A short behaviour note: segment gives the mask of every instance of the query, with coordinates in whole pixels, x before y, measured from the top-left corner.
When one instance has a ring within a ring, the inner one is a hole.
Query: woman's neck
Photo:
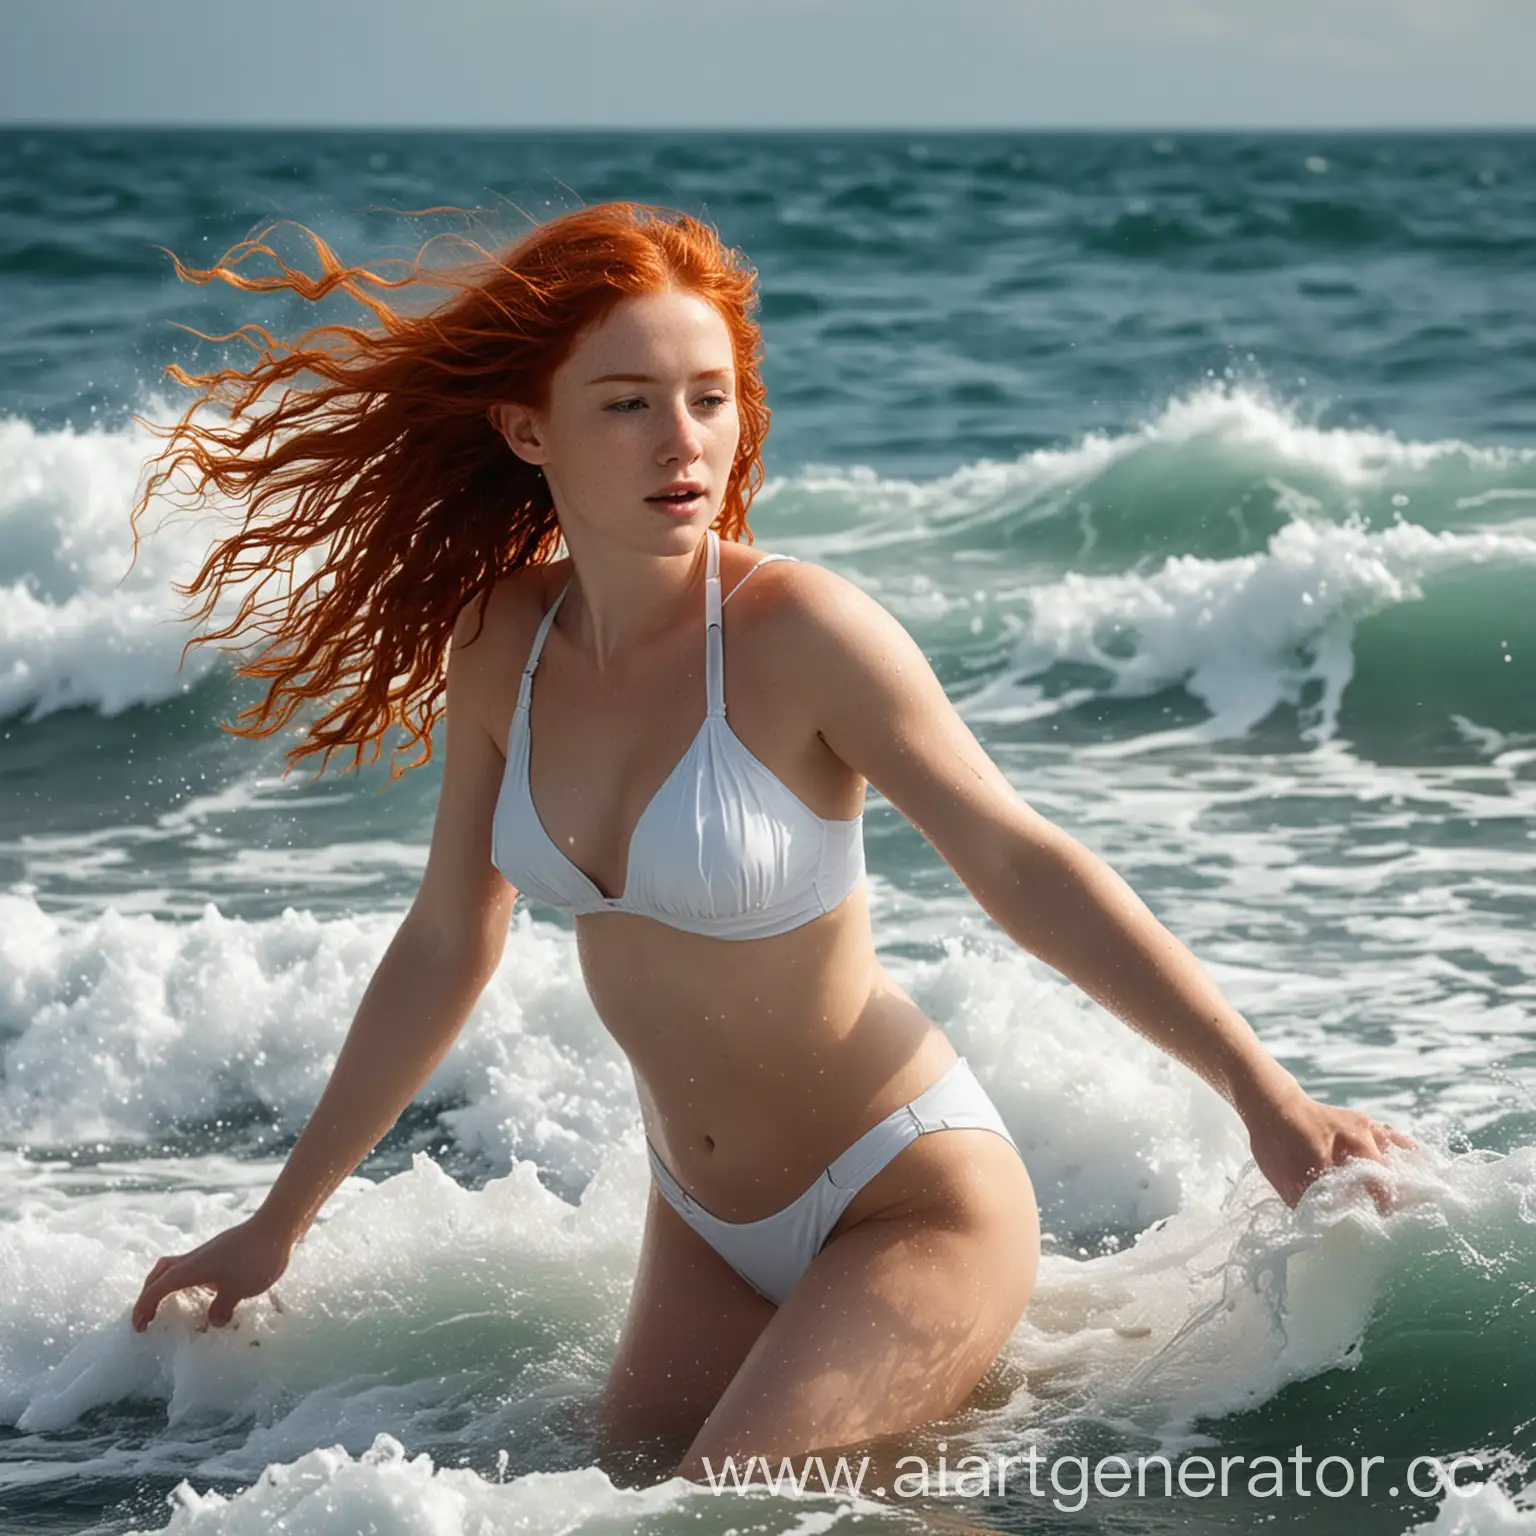
[[[704,580],[708,555],[706,534],[691,553],[658,556],[636,553],[611,540],[583,539],[579,534],[575,541],[565,536],[573,567],[573,589],[563,606],[562,628],[599,672],[675,628],[685,612],[691,615],[701,606],[695,597]]]

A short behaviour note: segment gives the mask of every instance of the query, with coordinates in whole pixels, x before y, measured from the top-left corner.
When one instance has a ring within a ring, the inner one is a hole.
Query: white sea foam
[[[190,1190],[77,1192],[67,1213],[24,1199],[10,1220],[4,1266],[16,1301],[0,1314],[0,1413],[24,1433],[59,1429],[100,1405],[138,1397],[162,1402],[169,1425],[254,1417],[257,1429],[223,1464],[224,1475],[254,1476],[269,1460],[290,1458],[311,1443],[318,1403],[328,1403],[332,1429],[350,1444],[364,1444],[379,1427],[429,1417],[467,1381],[483,1383],[488,1370],[521,1377],[527,1391],[612,1347],[638,1245],[646,1173],[632,1138],[608,1148],[610,1165],[574,1207],[542,1185],[531,1160],[475,1191],[457,1184],[421,1153],[410,1170],[375,1184],[356,1177],[335,1195],[271,1293],[241,1304],[228,1328],[202,1329],[207,1300],[186,1292],[168,1299],[143,1335],[129,1327],[129,1310],[155,1254],[183,1252],[244,1216],[261,1198],[255,1187],[211,1194]],[[550,1354],[520,1317],[562,1317],[560,1348]]]
[[[192,1162],[172,1177],[160,1159],[109,1160],[91,1173],[19,1158],[0,1177],[0,1206],[10,1217],[4,1295],[28,1298],[0,1314],[0,1412],[37,1430],[69,1423],[96,1404],[134,1396],[264,1420],[266,1460],[290,1458],[314,1443],[302,1402],[328,1384],[399,1371],[391,1409],[409,1418],[419,1377],[433,1382],[460,1337],[465,1370],[486,1359],[485,1328],[498,1338],[510,1315],[566,1308],[578,1272],[597,1288],[582,1331],[596,1357],[618,1323],[635,1253],[647,1179],[631,1080],[582,990],[570,936],[520,919],[501,970],[422,1097],[443,1104],[440,1133],[483,1159],[494,1175],[482,1190],[459,1189],[422,1153],[411,1170],[375,1186],[357,1178],[338,1196],[280,1287],[288,1312],[247,1308],[263,1348],[208,1363],[222,1341],[191,1338],[194,1309],[171,1306],[153,1349],[126,1331],[126,1309],[155,1254],[186,1250],[255,1205],[275,1168]],[[211,910],[189,925],[111,913],[94,920],[59,919],[12,895],[0,913],[0,985],[7,1041],[0,1123],[8,1140],[125,1150],[180,1118],[207,1122],[255,1110],[295,1130],[317,1098],[355,1003],[393,926],[390,919],[230,921]],[[1023,1147],[1053,1231],[1130,1229],[1221,1197],[1246,1155],[1236,1118],[1203,1084],[1031,963],[954,947],[942,958],[900,972],[986,1081]],[[297,1393],[302,1421],[271,1440],[278,1386]],[[364,1404],[358,1421],[370,1434],[394,1421]],[[411,1317],[418,1318],[426,1357],[412,1366]]]
[[[1478,1485],[1461,1494],[1447,1493],[1432,1520],[1412,1525],[1404,1536],[1532,1536],[1536,1531],[1536,1500],[1528,1492],[1512,1496],[1495,1481]]]
[[[254,1199],[191,1192],[77,1192],[65,1223],[57,1210],[15,1216],[4,1293],[20,1299],[0,1313],[0,1410],[23,1432],[58,1431],[92,1409],[133,1397],[163,1402],[167,1420],[156,1455],[169,1466],[192,1451],[210,1423],[249,1424],[241,1439],[198,1463],[201,1479],[232,1478],[253,1485],[231,1502],[187,1489],[178,1498],[184,1516],[255,1521],[273,1490],[358,1456],[385,1430],[401,1444],[440,1443],[444,1412],[470,1412],[462,1444],[480,1458],[519,1427],[499,1404],[591,1396],[612,1347],[634,1265],[646,1174],[637,1136],[616,1142],[576,1208],[547,1191],[526,1162],[476,1192],[454,1185],[426,1158],[380,1185],[351,1180],[301,1247],[273,1296],[243,1305],[229,1329],[198,1331],[199,1303],[175,1297],[144,1336],[127,1328],[127,1308],[153,1252],[181,1250],[233,1221]],[[1428,1152],[1398,1157],[1387,1179],[1399,1208],[1383,1217],[1362,1190],[1360,1172],[1333,1175],[1291,1214],[1251,1172],[1220,1195],[1208,1188],[1117,1253],[1046,1257],[1031,1310],[1003,1354],[1012,1402],[966,1432],[978,1447],[1047,1442],[1084,1415],[1157,1440],[1171,1453],[1198,1443],[1195,1418],[1259,1407],[1289,1382],[1357,1363],[1383,1307],[1412,1332],[1439,1314],[1451,1268],[1475,1262],[1483,1289],[1498,1255],[1528,1251],[1536,1154],[1451,1160]],[[1521,1276],[1507,1261],[1490,1298],[1516,1304]],[[382,1479],[411,1508],[445,1493]],[[551,1315],[559,1316],[559,1349],[540,1341]],[[477,1479],[459,1490],[490,1498]]]
[[[1090,433],[1071,446],[1028,451],[1015,460],[981,460],[927,482],[880,474],[869,467],[819,466],[768,481],[759,500],[785,536],[784,547],[836,562],[880,549],[1004,522],[1017,531],[1064,516],[1083,527],[1085,552],[1094,546],[1092,486],[1112,469],[1143,458],[1161,479],[1223,465],[1234,473],[1234,487],[1270,485],[1283,505],[1315,510],[1322,496],[1332,500],[1340,517],[1352,511],[1352,496],[1365,491],[1416,493],[1431,503],[1454,502],[1458,510],[1489,509],[1505,501],[1520,508],[1536,499],[1536,450],[1470,444],[1457,439],[1406,442],[1388,430],[1321,428],[1303,421],[1297,409],[1254,385],[1214,383],[1173,398],[1139,428],[1118,434]]]
[[[1428,1147],[1392,1154],[1387,1172],[1356,1163],[1319,1183],[1292,1213],[1252,1168],[1223,1204],[1191,1205],[1120,1252],[1080,1264],[1048,1257],[1029,1313],[1016,1338],[1021,1364],[1043,1367],[1030,1373],[1031,1392],[1155,1434],[1173,1448],[1195,1443],[1194,1421],[1258,1408],[1291,1382],[1361,1364],[1360,1347],[1385,1312],[1416,1330],[1459,1290],[1457,1272],[1473,1266],[1491,1313],[1523,1291],[1522,1271],[1536,1215],[1536,1150],[1451,1157]],[[1365,1188],[1371,1179],[1383,1184],[1395,1207],[1384,1216]]]
[[[113,911],[77,922],[45,913],[29,895],[0,895],[0,1037],[5,1039],[0,1132],[9,1141],[44,1146],[147,1140],[176,1122],[209,1122],[238,1111],[262,1110],[278,1128],[296,1129],[316,1100],[370,977],[399,921],[398,913],[322,920],[292,909],[266,922],[224,918],[211,904],[190,924]],[[426,1086],[431,1098],[470,1101],[445,1115],[455,1137],[467,1148],[504,1161],[512,1148],[547,1161],[558,1176],[580,1180],[595,1171],[595,1151],[633,1109],[628,1073],[586,998],[569,940],[523,915],[513,926],[503,967],[485,990],[457,1045]]]
[[[203,1302],[174,1297],[144,1336],[128,1329],[127,1311],[154,1256],[189,1249],[255,1206],[277,1166],[272,1161],[134,1158],[78,1167],[17,1157],[0,1171],[0,1208],[10,1237],[1,1255],[0,1415],[24,1432],[55,1432],[106,1406],[136,1398],[164,1405],[154,1461],[252,1485],[232,1500],[184,1491],[173,1529],[246,1530],[284,1507],[320,1531],[331,1479],[346,1479],[347,1500],[396,1497],[402,1519],[501,1507],[503,1488],[442,1465],[444,1416],[463,1426],[454,1443],[476,1455],[535,1424],[544,1404],[585,1401],[598,1387],[625,1311],[648,1180],[629,1080],[582,992],[568,934],[520,921],[501,972],[424,1097],[453,1099],[443,1131],[485,1158],[494,1174],[480,1189],[457,1185],[426,1152],[382,1183],[354,1177],[335,1195],[271,1297],[242,1304],[231,1329],[198,1331]],[[1432,1149],[1400,1158],[1390,1178],[1401,1208],[1383,1219],[1350,1172],[1334,1176],[1289,1213],[1252,1169],[1242,1124],[1205,1085],[1023,956],[952,943],[941,956],[892,968],[976,1068],[1025,1151],[1052,1244],[1031,1309],[1004,1354],[1012,1401],[975,1429],[980,1441],[1014,1445],[1087,1415],[1178,1446],[1197,1417],[1259,1406],[1289,1382],[1354,1362],[1383,1306],[1411,1309],[1446,1293],[1447,1267],[1525,1247],[1536,1198],[1536,1151],[1451,1158]],[[291,1128],[308,1112],[392,922],[285,916],[267,921],[52,918],[14,896],[0,913],[0,996],[5,997],[7,1137],[85,1125],[122,1142],[150,1136],[172,1115],[220,1116],[258,1105]],[[377,1466],[365,1454],[383,1431],[405,1446],[439,1446],[437,1468],[392,1449]],[[602,1510],[630,1509],[602,1478],[591,1486]],[[199,1449],[210,1423],[231,1425],[215,1455]]]
[[[536,1473],[494,1483],[465,1468],[435,1467],[427,1454],[411,1455],[396,1437],[383,1432],[355,1459],[339,1446],[318,1447],[289,1464],[269,1467],[256,1485],[229,1499],[213,1491],[200,1492],[184,1481],[168,1499],[174,1510],[164,1536],[260,1536],[277,1529],[289,1536],[352,1536],[363,1529],[381,1536],[409,1536],[428,1530],[436,1536],[477,1536],[483,1532],[515,1530],[534,1536],[638,1528],[702,1495],[678,1479],[645,1489],[618,1489],[596,1468],[560,1473]],[[825,1528],[796,1519],[783,1529],[809,1531]]]
[[[109,911],[98,918],[62,918],[43,912],[29,896],[0,896],[0,1029],[5,1037],[0,1135],[35,1146],[148,1142],[177,1122],[199,1124],[255,1111],[276,1130],[297,1131],[322,1088],[361,995],[398,919],[387,915],[322,920],[295,910],[262,922],[225,918],[211,906],[191,924]],[[1070,1228],[1137,1228],[1223,1186],[1242,1154],[1234,1117],[1201,1083],[1032,961],[953,945],[941,960],[895,968],[992,1085],[1029,1156],[1044,1206]],[[569,936],[520,915],[509,936],[507,954],[455,1045],[423,1090],[424,1100],[443,1103],[443,1133],[498,1171],[531,1157],[560,1188],[575,1188],[596,1172],[605,1149],[638,1122],[629,1070],[590,1006]]]
[[[149,435],[139,428],[77,433],[69,428],[40,433],[26,421],[0,420],[0,715],[30,709],[34,718],[61,708],[89,704],[109,716],[139,702],[155,702],[186,690],[216,664],[207,647],[193,654],[180,677],[176,666],[186,635],[164,622],[172,613],[169,582],[189,575],[190,541],[166,538],[147,545],[127,585],[118,586],[129,566],[131,547],[128,514],[142,459],[152,448]]]
[[[1331,739],[1354,667],[1352,640],[1357,622],[1388,607],[1420,599],[1425,581],[1442,573],[1480,566],[1528,568],[1536,584],[1536,538],[1510,532],[1438,533],[1404,522],[1374,532],[1360,524],[1293,521],[1276,533],[1264,553],[1223,560],[1175,557],[1148,573],[1095,576],[1074,574],[1000,598],[1023,609],[1023,631],[1008,674],[965,702],[968,715],[977,720],[1040,715],[1053,707],[1028,680],[1063,662],[1093,665],[1111,675],[1102,692],[1113,697],[1144,697],[1180,684],[1207,706],[1211,716],[1201,723],[1097,748],[1102,754],[1240,737],[1283,703],[1298,707],[1311,684],[1319,693],[1304,709],[1306,734],[1317,740]]]
[[[182,648],[193,631],[183,620],[187,609],[170,584],[189,580],[206,553],[213,519],[227,519],[231,509],[214,498],[207,514],[190,519],[163,493],[152,502],[141,525],[142,541],[135,562],[129,518],[145,460],[162,445],[137,423],[110,430],[39,430],[23,419],[0,419],[0,718],[26,711],[32,720],[61,709],[86,705],[110,717],[136,704],[157,703],[189,690],[220,664],[217,646],[194,647],[178,672]],[[215,626],[232,616],[240,594],[232,587],[214,614]],[[170,413],[162,402],[152,402],[148,413],[164,420]]]
[[[616,1326],[646,1188],[637,1113],[626,1071],[584,998],[568,935],[520,921],[503,968],[423,1097],[458,1104],[441,1116],[445,1133],[485,1159],[496,1175],[478,1192],[454,1185],[424,1153],[411,1170],[377,1185],[354,1179],[295,1258],[279,1317],[261,1303],[248,1310],[264,1348],[213,1371],[200,1351],[227,1347],[188,1339],[192,1310],[170,1309],[153,1354],[141,1338],[116,1338],[138,1279],[156,1252],[184,1251],[257,1201],[271,1169],[164,1183],[154,1162],[132,1162],[128,1189],[81,1189],[79,1175],[19,1161],[0,1181],[14,1234],[3,1294],[32,1299],[8,1309],[0,1335],[0,1405],[34,1427],[55,1426],[120,1395],[164,1397],[177,1415],[195,1404],[225,1413],[271,1413],[276,1382],[305,1394],[397,1364],[403,1393],[414,1391],[407,1317],[418,1317],[439,1362],[464,1317],[464,1366],[474,1364],[476,1329],[571,1293],[571,1272],[599,1277],[582,1332],[591,1339]],[[952,945],[941,958],[894,968],[974,1066],[1020,1141],[1055,1241],[1106,1232],[1145,1234],[1131,1250],[1050,1260],[1024,1337],[1043,1359],[1086,1352],[1126,1328],[1165,1343],[1211,1290],[1202,1280],[1241,1259],[1255,1273],[1289,1253],[1328,1242],[1343,1207],[1319,1204],[1312,1226],[1286,1227],[1271,1197],[1256,1228],[1245,1136],[1235,1114],[1200,1081],[1025,957]],[[3,1112],[7,1137],[38,1140],[75,1127],[72,1143],[148,1138],[173,1115],[212,1119],[256,1106],[293,1129],[310,1109],[392,923],[286,915],[266,922],[232,922],[211,911],[191,925],[109,914],[93,922],[55,920],[13,896],[3,911],[0,977],[8,1035]],[[1186,1364],[1172,1378],[1181,1391],[1272,1390],[1290,1366],[1262,1351],[1234,1375]],[[1327,1339],[1345,1340],[1358,1325],[1335,1308]],[[1323,1344],[1297,1355],[1293,1326],[1288,1360],[1322,1364]],[[1251,1322],[1209,1322],[1197,1342]],[[1179,1394],[1165,1383],[1155,1394],[1169,1413]]]

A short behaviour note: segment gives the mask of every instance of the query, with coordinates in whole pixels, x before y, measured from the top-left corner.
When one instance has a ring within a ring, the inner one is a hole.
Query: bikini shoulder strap
[[[537,630],[521,679],[517,708],[526,711],[529,706],[533,676],[536,670],[549,631],[570,587],[570,578],[544,615]]]
[[[755,563],[742,578],[723,599],[725,603],[740,590],[762,566],[777,561],[784,561],[797,562],[798,557],[779,553],[770,553]]]
[[[722,604],[720,574],[719,539],[714,529],[707,531],[706,604],[706,657],[707,711],[709,716],[724,716]]]
[[[708,533],[708,559],[706,575],[706,609],[707,643],[706,661],[708,712],[711,716],[725,717],[723,670],[723,644],[722,611],[724,600],[721,595],[719,542],[717,534],[712,528]],[[755,564],[732,589],[733,596],[759,567],[776,560],[794,560],[793,555],[769,554]]]

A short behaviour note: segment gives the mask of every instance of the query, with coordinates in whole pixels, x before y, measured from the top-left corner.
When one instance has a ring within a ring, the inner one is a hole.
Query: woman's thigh
[[[638,1269],[626,1317],[599,1406],[599,1427],[606,1454],[619,1457],[651,1447],[685,1447],[697,1432],[777,1308],[761,1296],[673,1210],[653,1184],[650,1190]]]
[[[932,1421],[959,1409],[985,1374],[1022,1316],[1033,1291],[1039,1258],[1039,1226],[1033,1191],[1017,1151],[991,1131],[951,1129],[918,1139],[865,1187],[877,1197],[878,1212],[834,1234],[757,1339],[677,1469],[681,1475],[700,1478],[705,1455],[717,1466],[726,1455],[792,1456],[820,1449],[861,1445]]]

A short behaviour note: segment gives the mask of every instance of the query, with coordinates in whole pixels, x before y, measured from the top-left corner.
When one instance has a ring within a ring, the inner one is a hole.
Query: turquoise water
[[[1531,136],[542,135],[36,132],[0,131],[0,1049],[0,1526],[7,1531],[249,1530],[429,1530],[886,1530],[964,1520],[1002,1530],[1240,1528],[1261,1521],[1311,1530],[1528,1529],[1536,1515],[1518,1502],[1533,1439],[1536,898],[1536,139]],[[915,633],[958,706],[1024,796],[1111,861],[1194,951],[1312,1093],[1386,1116],[1425,1144],[1396,1170],[1402,1209],[1384,1222],[1345,1175],[1285,1213],[1251,1169],[1241,1124],[1205,1089],[1000,936],[919,836],[873,799],[868,842],[877,933],[886,962],[971,1059],[1026,1151],[1050,1238],[1038,1297],[1006,1352],[995,1402],[948,1428],[950,1454],[1290,1456],[1384,1457],[1369,1494],[1118,1498],[1009,1490],[878,1513],[868,1503],[613,1489],[592,1466],[583,1426],[617,1334],[637,1252],[646,1174],[632,1085],[581,990],[568,924],[542,909],[519,913],[501,972],[418,1103],[333,1202],[270,1302],[247,1306],[228,1335],[197,1334],[191,1306],[137,1337],[126,1313],[153,1256],[189,1247],[259,1200],[317,1096],[357,1001],[420,876],[440,771],[282,780],[281,741],[236,742],[217,729],[251,694],[205,649],[176,670],[184,636],[171,587],[206,546],[207,527],[166,525],[128,570],[127,512],[150,438],[131,418],[177,408],[162,367],[214,355],[182,330],[305,324],[293,303],[178,285],[160,248],[203,261],[272,218],[302,219],[352,257],[403,256],[444,228],[505,240],[532,218],[616,196],[704,213],[760,268],[772,425],[757,541],[831,565],[870,590]],[[1464,1502],[1405,1491],[1412,1458],[1479,1454],[1487,1485]]]

